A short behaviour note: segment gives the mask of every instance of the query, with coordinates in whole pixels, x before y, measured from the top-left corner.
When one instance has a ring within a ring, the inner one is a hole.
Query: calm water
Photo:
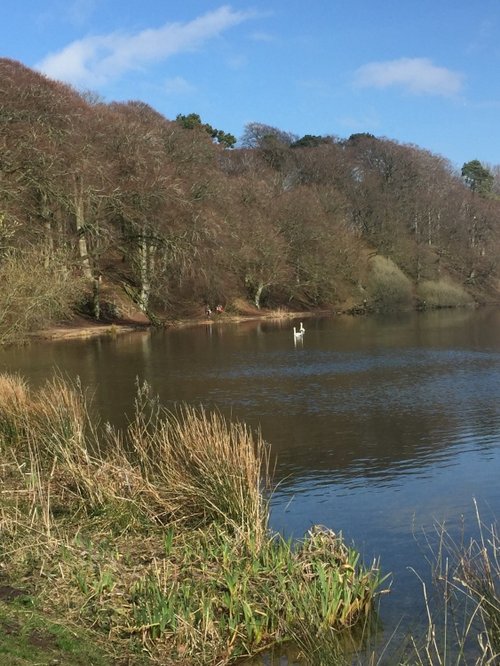
[[[282,480],[272,499],[272,527],[299,537],[317,522],[341,532],[360,549],[366,561],[379,556],[384,570],[392,573],[392,593],[383,599],[380,620],[389,634],[399,621],[402,632],[424,620],[420,583],[410,567],[427,577],[429,569],[425,538],[435,539],[435,521],[445,521],[451,531],[473,531],[473,498],[477,499],[484,520],[489,523],[500,511],[500,309],[477,311],[444,311],[385,317],[305,319],[306,332],[303,343],[294,344],[291,322],[258,322],[126,335],[111,339],[45,343],[21,350],[5,350],[0,353],[0,369],[17,371],[39,384],[57,368],[71,377],[77,376],[94,391],[96,405],[105,419],[121,425],[133,399],[135,379],[148,381],[167,407],[179,401],[218,407],[223,412],[260,428],[277,457],[276,478]]]

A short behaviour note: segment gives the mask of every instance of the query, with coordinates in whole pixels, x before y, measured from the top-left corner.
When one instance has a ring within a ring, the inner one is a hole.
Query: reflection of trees
[[[281,424],[280,433],[276,432],[275,420],[271,418],[262,418],[262,430],[265,438],[273,442],[273,450],[278,461],[277,476],[280,480],[280,488],[292,485],[304,475],[322,476],[327,475],[330,481],[355,482],[358,478],[386,483],[402,474],[420,474],[433,467],[441,459],[452,459],[464,444],[463,435],[473,440],[476,433],[481,433],[484,420],[498,421],[498,413],[492,408],[488,408],[464,426],[461,414],[431,415],[425,411],[395,415],[371,413],[356,417],[351,414],[332,417],[305,416],[289,418],[287,428]]]
[[[441,458],[452,458],[470,438],[477,437],[481,446],[498,446],[498,362],[500,311],[495,309],[428,312],[381,318],[370,317],[310,319],[304,322],[307,330],[303,348],[294,350],[292,335],[293,320],[248,321],[235,325],[211,323],[209,337],[204,327],[120,336],[115,339],[83,343],[69,342],[44,350],[30,347],[19,353],[9,349],[0,357],[6,368],[18,367],[27,376],[52,372],[55,365],[97,389],[98,410],[108,418],[123,419],[123,410],[132,404],[136,378],[149,381],[167,407],[182,401],[220,409],[230,418],[240,419],[261,430],[278,458],[278,480],[289,475],[324,475],[331,479],[391,479],[404,472],[420,473]]]
[[[363,346],[358,348],[360,353],[379,332],[379,338],[372,348],[372,359],[377,355],[391,357],[391,347],[399,357],[393,367],[384,369],[382,362],[365,371],[321,376],[306,376],[302,382],[295,377],[283,378],[282,394],[292,396],[296,391],[300,396],[317,394],[316,411],[312,410],[313,399],[291,399],[281,404],[274,404],[259,418],[265,438],[272,443],[278,462],[278,478],[292,475],[285,485],[303,474],[328,475],[332,480],[364,478],[389,480],[403,474],[419,474],[431,468],[440,460],[453,458],[458,452],[471,447],[487,448],[498,446],[498,383],[488,348],[498,349],[496,333],[500,324],[500,312],[486,309],[480,313],[468,311],[424,313],[399,326],[385,321],[386,337],[375,322],[353,322],[346,329],[345,338],[334,340],[337,347],[349,345],[349,339],[363,331]],[[341,364],[342,354],[340,350],[331,366]],[[277,421],[277,413],[287,414]]]

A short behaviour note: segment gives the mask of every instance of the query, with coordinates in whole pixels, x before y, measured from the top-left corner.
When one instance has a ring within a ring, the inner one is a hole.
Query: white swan
[[[299,333],[302,333],[302,335],[305,331],[305,329],[302,322],[300,322]]]
[[[302,339],[304,334],[304,330],[306,329],[299,329],[297,332],[296,327],[293,327],[293,332],[294,338],[295,340]]]

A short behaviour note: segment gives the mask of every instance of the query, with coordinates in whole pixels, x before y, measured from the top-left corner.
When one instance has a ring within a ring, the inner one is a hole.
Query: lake
[[[0,370],[18,372],[37,385],[58,370],[67,377],[79,377],[94,395],[94,403],[104,419],[122,426],[133,401],[136,381],[147,381],[168,408],[180,402],[217,408],[226,415],[260,428],[276,459],[275,479],[280,482],[271,499],[271,527],[299,539],[314,523],[330,527],[359,549],[366,562],[379,557],[383,571],[392,573],[391,593],[383,598],[379,613],[385,641],[397,626],[400,635],[426,622],[420,581],[413,570],[428,580],[429,572],[427,540],[437,542],[436,523],[444,523],[452,535],[475,533],[474,497],[487,524],[500,515],[500,309],[448,310],[380,316],[306,318],[304,341],[294,341],[292,329],[299,321],[281,320],[205,325],[188,328],[135,333],[83,341],[41,342],[26,348],[0,350]]]

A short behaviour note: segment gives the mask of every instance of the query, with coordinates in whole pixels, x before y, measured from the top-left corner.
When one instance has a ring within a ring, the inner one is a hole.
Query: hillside
[[[202,123],[196,114],[170,121],[142,102],[107,103],[45,77],[15,61],[0,58],[0,275],[4,288],[0,297],[0,342],[8,342],[76,312],[101,320],[124,319],[128,309],[142,312],[152,323],[203,316],[205,304],[222,304],[227,311],[236,310],[239,302],[254,308],[283,308],[295,310],[440,306],[498,300],[500,240],[498,184],[489,170],[471,161],[463,179],[445,159],[420,149],[363,133],[346,138],[307,136],[300,138],[259,123],[249,124],[238,148],[231,148],[235,138]]]

